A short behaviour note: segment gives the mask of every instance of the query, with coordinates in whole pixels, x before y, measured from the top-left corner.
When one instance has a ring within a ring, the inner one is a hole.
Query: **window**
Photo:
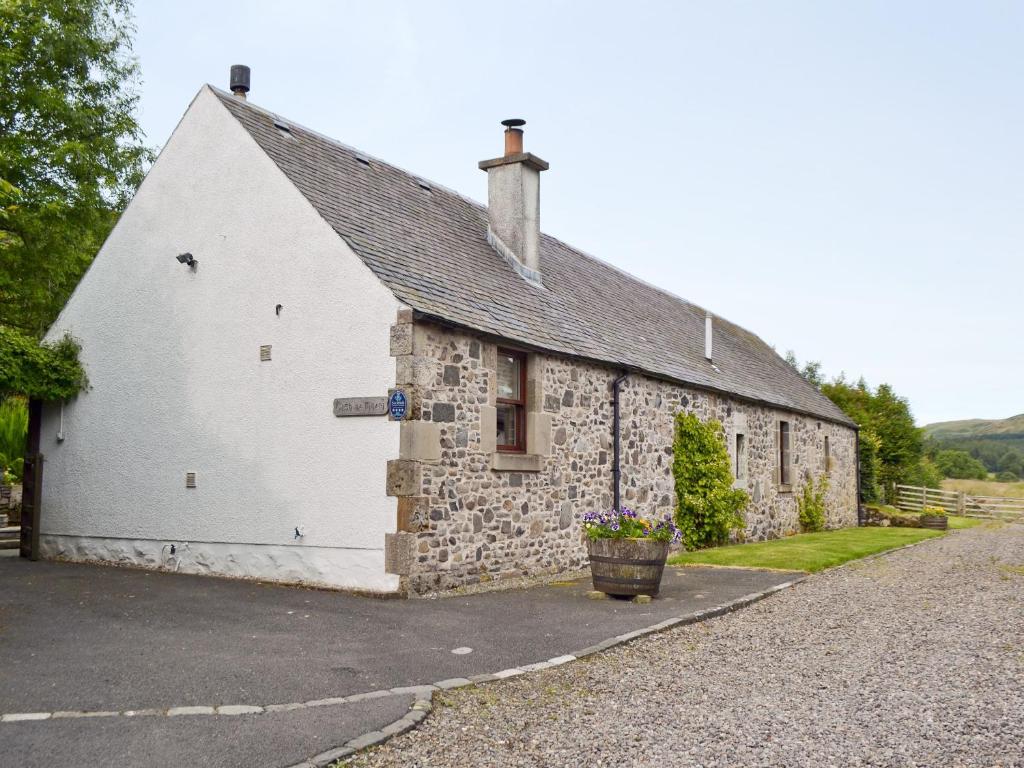
[[[524,353],[499,348],[497,359],[497,418],[497,433],[496,446],[499,451],[526,452],[525,422],[526,372],[526,357]]]
[[[735,458],[734,475],[736,480],[742,481],[746,481],[746,469],[747,463],[745,434],[737,433],[735,439]]]
[[[791,485],[790,455],[791,454],[790,439],[790,424],[786,421],[779,421],[779,482],[783,485]]]
[[[824,466],[823,468],[826,473],[830,470],[831,466],[830,447],[829,436],[824,436],[824,445],[823,456]]]

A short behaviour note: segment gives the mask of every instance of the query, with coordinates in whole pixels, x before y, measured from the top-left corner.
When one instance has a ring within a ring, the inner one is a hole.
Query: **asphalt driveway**
[[[338,593],[222,579],[2,557],[0,571],[0,715],[62,712],[119,713],[142,711],[139,716],[112,715],[0,723],[4,760],[16,765],[275,766],[292,764],[398,719],[415,699],[408,693],[289,711],[288,705],[488,673],[552,658],[670,618],[712,607],[792,579],[792,574],[732,569],[667,569],[661,597],[648,604],[587,599],[588,581],[441,599],[379,600]],[[171,707],[272,706],[261,714],[164,716]]]

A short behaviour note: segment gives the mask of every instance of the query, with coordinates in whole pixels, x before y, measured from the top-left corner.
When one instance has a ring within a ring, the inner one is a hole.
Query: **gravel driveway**
[[[501,683],[445,693],[423,727],[353,761],[361,766],[868,766],[1024,766],[1024,524],[968,529],[894,554],[819,575],[771,599],[722,618],[662,633],[574,664]]]

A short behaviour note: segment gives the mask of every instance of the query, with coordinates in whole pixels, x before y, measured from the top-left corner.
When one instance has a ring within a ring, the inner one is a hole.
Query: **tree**
[[[904,469],[900,479],[905,484],[928,488],[940,488],[943,475],[933,461],[927,457],[923,457],[914,465]]]
[[[1024,456],[1014,449],[1010,449],[1000,457],[996,469],[1001,473],[1010,473],[1018,477],[1024,475]]]
[[[877,438],[876,448],[877,464],[877,483],[888,493],[897,482],[909,483],[911,477],[927,476],[931,481],[933,466],[922,470],[920,465],[924,446],[923,430],[915,426],[908,401],[896,394],[890,385],[882,384],[873,392],[863,378],[853,385],[841,375],[821,387],[823,393],[836,403],[851,419],[862,427],[862,452],[867,432]],[[861,485],[865,491],[865,480],[862,474]],[[862,473],[866,467],[862,460]]]
[[[966,452],[955,450],[938,450],[934,456],[934,462],[937,467],[944,477],[962,479],[976,479],[983,480],[988,478],[988,472],[986,466]]]
[[[825,383],[822,367],[820,361],[808,361],[801,367],[795,354],[791,349],[786,354],[785,359],[801,376],[814,386],[820,389]]]
[[[131,0],[1,0],[0,9],[0,241],[0,323],[38,339],[59,312],[136,187],[150,154],[142,142],[142,132],[136,120],[138,64],[131,54]]]

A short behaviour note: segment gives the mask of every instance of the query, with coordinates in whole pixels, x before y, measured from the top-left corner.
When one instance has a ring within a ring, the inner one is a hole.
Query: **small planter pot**
[[[642,539],[599,539],[587,541],[594,589],[612,595],[630,596],[643,595],[655,596],[659,591],[664,568],[669,550],[669,543]]]
[[[948,516],[944,515],[927,515],[921,514],[919,520],[921,528],[925,528],[939,530],[948,530]]]

